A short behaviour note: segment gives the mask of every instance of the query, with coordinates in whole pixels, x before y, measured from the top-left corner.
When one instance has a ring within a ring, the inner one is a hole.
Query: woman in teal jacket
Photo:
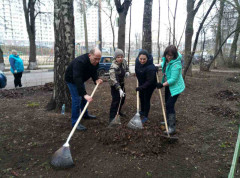
[[[10,69],[14,76],[14,79],[15,89],[17,86],[22,87],[21,78],[22,78],[22,74],[24,70],[24,67],[22,59],[18,55],[16,50],[12,50],[12,54],[9,57],[10,67],[11,65]]]
[[[163,74],[162,83],[157,83],[157,88],[160,88],[165,87],[165,98],[167,117],[168,127],[168,133],[173,135],[176,131],[176,118],[175,109],[174,107],[177,100],[180,94],[184,91],[185,87],[184,81],[182,75],[182,70],[181,59],[182,57],[180,53],[178,53],[177,49],[174,45],[170,45],[165,49],[162,65],[162,70]]]

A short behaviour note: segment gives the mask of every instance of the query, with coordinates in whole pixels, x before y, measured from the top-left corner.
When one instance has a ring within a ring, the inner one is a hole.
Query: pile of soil
[[[46,111],[46,106],[51,99],[53,87],[52,83],[42,86],[0,91],[0,146],[0,177],[184,177],[227,177],[231,165],[238,129],[240,110],[240,103],[238,90],[240,83],[228,81],[235,75],[228,73],[194,73],[193,77],[186,77],[186,89],[180,96],[176,104],[177,128],[178,142],[171,142],[167,139],[162,137],[163,131],[160,122],[164,121],[158,91],[154,92],[151,101],[151,108],[148,121],[144,125],[144,130],[130,130],[126,125],[136,112],[136,94],[135,90],[136,78],[132,76],[126,80],[126,99],[122,110],[126,117],[121,117],[121,125],[114,129],[108,129],[109,112],[111,101],[110,88],[108,82],[104,82],[97,90],[94,96],[94,100],[89,106],[89,113],[97,116],[97,120],[82,120],[81,123],[89,129],[84,132],[76,131],[70,142],[70,147],[75,167],[65,170],[56,170],[52,168],[49,162],[54,152],[64,144],[71,130],[71,113],[60,114],[60,111]],[[95,85],[89,80],[86,84],[86,89],[90,94]]]

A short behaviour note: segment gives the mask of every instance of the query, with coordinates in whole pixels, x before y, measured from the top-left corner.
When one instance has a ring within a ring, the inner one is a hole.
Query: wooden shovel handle
[[[160,97],[161,104],[162,108],[162,110],[164,118],[165,125],[168,136],[169,138],[170,136],[168,132],[168,126],[167,122],[166,115],[164,107],[163,100],[162,96],[161,89],[158,89]],[[156,75],[157,81],[159,84],[159,78],[157,72]]]

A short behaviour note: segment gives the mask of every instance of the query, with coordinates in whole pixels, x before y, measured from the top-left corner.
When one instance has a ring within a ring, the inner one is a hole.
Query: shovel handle
[[[89,102],[87,102],[85,106],[78,119],[69,135],[67,140],[65,144],[63,145],[69,145],[69,142],[78,125],[82,118],[89,104]],[[99,84],[98,82],[94,89],[91,95],[92,98]]]
[[[168,132],[168,126],[167,122],[166,115],[164,107],[163,100],[162,96],[161,89],[158,89],[160,97],[161,104],[162,108],[162,110],[164,118],[165,125],[168,136],[169,138],[170,136]],[[156,75],[157,81],[159,84],[159,78],[157,72]]]

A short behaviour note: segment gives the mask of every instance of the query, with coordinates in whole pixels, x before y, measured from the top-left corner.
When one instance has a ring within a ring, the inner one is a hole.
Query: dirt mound
[[[210,111],[213,115],[221,117],[235,118],[236,116],[235,112],[230,109],[231,108],[220,106],[222,107],[216,106],[211,106],[207,108],[207,111]]]
[[[240,96],[238,92],[234,91],[226,90],[221,90],[223,91],[219,91],[219,92],[215,94],[215,97],[219,99],[225,99],[231,101],[240,99]]]
[[[143,156],[158,155],[166,152],[168,146],[174,146],[174,144],[170,145],[169,144],[169,140],[163,137],[160,136],[163,135],[163,131],[158,128],[160,127],[157,126],[149,128],[145,128],[142,130],[134,130],[130,129],[125,126],[120,126],[118,127],[114,129],[107,129],[100,131],[100,135],[98,135],[99,141],[101,141],[104,145],[108,145],[108,147],[111,147],[113,151],[116,151],[121,153],[122,154],[131,154],[131,155],[143,157]]]

